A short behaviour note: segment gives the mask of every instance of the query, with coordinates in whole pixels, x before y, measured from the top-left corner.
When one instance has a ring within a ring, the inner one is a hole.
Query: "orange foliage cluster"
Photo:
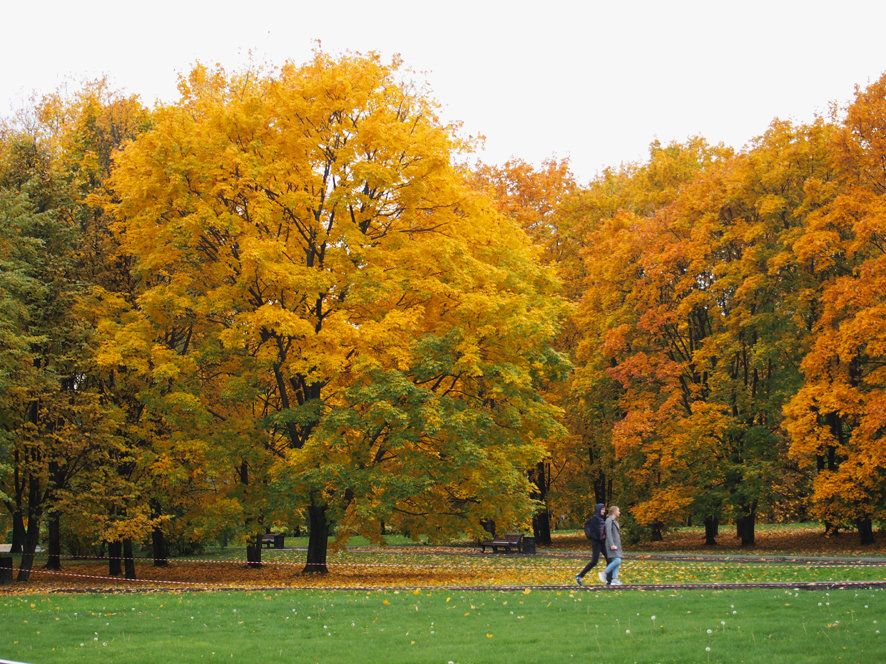
[[[698,140],[668,146],[652,145],[649,163],[604,174],[562,208],[562,226],[581,229],[584,287],[578,298],[573,349],[578,365],[569,392],[586,417],[572,428],[575,438],[578,469],[596,475],[595,498],[612,491],[616,502],[629,504],[632,519],[654,529],[684,523],[687,517],[743,523],[743,544],[754,542],[752,524],[761,513],[779,520],[778,505],[790,505],[833,525],[858,528],[864,542],[872,541],[872,524],[886,516],[886,447],[882,442],[886,427],[886,188],[881,180],[886,154],[886,76],[866,90],[860,90],[843,121],[819,119],[807,126],[775,121],[764,134],[739,153]]]

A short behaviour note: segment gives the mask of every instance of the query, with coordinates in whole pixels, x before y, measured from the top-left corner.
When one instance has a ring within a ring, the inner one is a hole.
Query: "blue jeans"
[[[618,580],[618,573],[620,566],[621,562],[621,558],[613,558],[606,567],[604,571],[608,577],[610,577],[612,581]]]

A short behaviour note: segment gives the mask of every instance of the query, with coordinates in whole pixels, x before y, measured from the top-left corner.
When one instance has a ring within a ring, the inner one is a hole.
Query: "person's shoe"
[[[617,579],[613,579],[611,583],[611,585],[623,585],[623,583],[619,580]]]
[[[580,586],[584,585],[582,583],[582,579],[581,575],[577,574],[575,577],[575,580],[578,585]]]
[[[602,571],[598,573],[598,577],[601,582],[601,583],[605,584],[609,585],[608,584],[605,572],[602,572]]]

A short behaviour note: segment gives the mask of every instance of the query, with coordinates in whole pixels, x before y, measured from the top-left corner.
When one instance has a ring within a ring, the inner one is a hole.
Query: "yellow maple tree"
[[[306,65],[287,64],[278,71],[229,74],[199,66],[180,82],[181,102],[156,110],[154,129],[133,142],[118,159],[112,183],[119,202],[114,207],[120,240],[148,285],[138,305],[150,329],[188,329],[177,347],[153,355],[154,377],[188,386],[216,436],[247,483],[249,470],[258,471],[277,500],[304,511],[311,530],[306,571],[324,571],[330,527],[376,535],[380,518],[413,533],[429,532],[436,537],[477,528],[482,515],[517,524],[532,510],[524,472],[543,452],[537,441],[554,429],[553,409],[538,396],[538,385],[563,362],[549,347],[563,312],[550,271],[538,266],[524,232],[467,185],[467,176],[454,166],[453,154],[470,147],[437,119],[435,105],[421,89],[404,81],[399,60],[386,65],[376,54],[332,57],[319,52]],[[255,513],[254,528],[269,515]]]

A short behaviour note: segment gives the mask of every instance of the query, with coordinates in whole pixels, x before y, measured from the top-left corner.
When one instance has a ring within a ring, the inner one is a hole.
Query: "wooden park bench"
[[[280,533],[266,533],[260,535],[259,543],[270,549],[273,544],[273,548],[278,549],[284,548],[284,534]]]
[[[497,553],[501,548],[505,553],[509,553],[513,551],[518,553],[522,552],[523,534],[517,533],[498,535],[493,537],[493,539],[480,542],[481,550],[485,553],[487,547],[491,548],[493,553]]]

